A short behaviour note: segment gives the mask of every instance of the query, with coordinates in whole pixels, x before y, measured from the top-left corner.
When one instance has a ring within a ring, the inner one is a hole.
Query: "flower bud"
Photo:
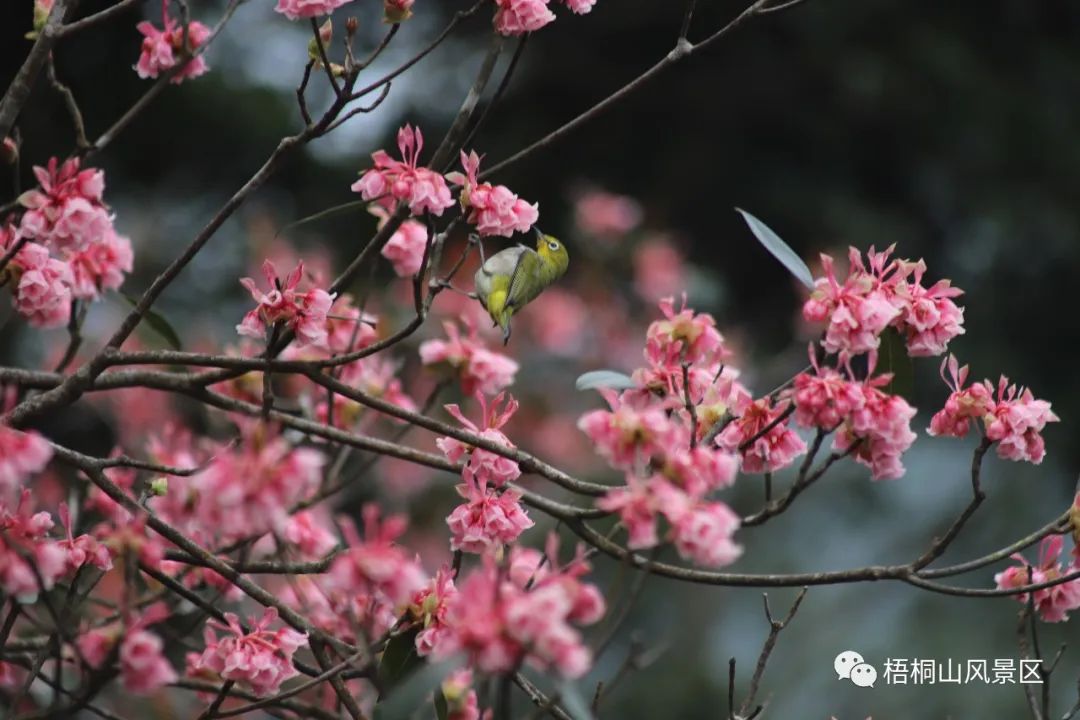
[[[163,476],[159,476],[151,481],[149,488],[152,495],[159,497],[167,495],[168,491],[168,479]]]
[[[347,19],[346,24],[346,30],[347,34],[350,38],[355,35],[358,29],[359,25],[358,19],[354,16],[352,16]]]
[[[0,145],[0,163],[7,165],[13,165],[17,162],[19,155],[19,151],[18,146],[14,139],[10,137],[5,137]]]
[[[394,24],[402,22],[410,18],[412,14],[411,9],[415,0],[384,0],[384,22],[390,24]]]

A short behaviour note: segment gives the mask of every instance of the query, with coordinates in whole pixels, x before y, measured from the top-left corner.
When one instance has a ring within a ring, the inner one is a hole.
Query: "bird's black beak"
[[[533,230],[539,240],[541,241],[545,238],[544,234],[538,227],[534,226]]]

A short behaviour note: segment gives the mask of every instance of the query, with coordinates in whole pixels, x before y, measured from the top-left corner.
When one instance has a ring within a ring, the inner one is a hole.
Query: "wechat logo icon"
[[[864,658],[858,652],[847,650],[838,654],[834,660],[834,668],[840,680],[847,679],[857,686],[862,687],[873,687],[877,677],[877,671],[873,666],[865,662]]]

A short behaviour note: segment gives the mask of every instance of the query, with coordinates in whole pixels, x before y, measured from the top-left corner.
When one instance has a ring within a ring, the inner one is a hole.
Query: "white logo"
[[[834,661],[834,667],[839,679],[849,679],[856,685],[860,687],[873,687],[877,677],[877,671],[873,666],[865,662],[864,658],[858,652],[847,650],[837,655]]]

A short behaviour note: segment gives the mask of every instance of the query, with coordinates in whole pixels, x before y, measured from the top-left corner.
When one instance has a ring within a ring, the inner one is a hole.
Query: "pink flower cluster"
[[[297,346],[314,345],[321,346],[327,343],[327,315],[333,303],[333,296],[321,289],[315,288],[302,292],[297,289],[303,277],[304,265],[301,261],[282,283],[272,262],[267,259],[263,265],[264,275],[270,288],[269,292],[260,291],[252,278],[242,278],[240,282],[251,294],[257,304],[255,308],[248,312],[236,329],[239,334],[257,338],[265,338],[267,327],[273,327],[278,323],[295,332]]]
[[[447,622],[447,610],[458,594],[454,582],[454,576],[449,566],[443,566],[425,587],[414,593],[409,609],[411,616],[420,628],[415,640],[417,652],[420,656],[427,656],[443,643],[448,633]]]
[[[534,525],[520,505],[521,492],[503,486],[520,476],[520,470],[516,462],[485,449],[471,446],[452,438],[444,437],[437,440],[437,444],[451,461],[456,463],[466,458],[462,471],[464,482],[456,488],[466,502],[453,510],[446,520],[452,534],[451,549],[474,553],[485,553],[515,541],[523,531]],[[464,416],[457,405],[447,405],[446,409],[468,430],[491,442],[510,448],[515,447],[501,430],[517,410],[519,404],[512,398],[500,394],[488,405],[481,392],[476,394],[482,409],[483,427],[478,426]]]
[[[378,505],[368,504],[362,508],[364,536],[360,536],[350,520],[343,518],[341,522],[348,549],[336,557],[325,578],[320,578],[318,589],[299,598],[301,608],[306,607],[305,599],[321,594],[324,611],[316,614],[316,622],[329,631],[344,632],[346,637],[354,636],[354,628],[359,628],[372,637],[379,637],[395,624],[397,615],[411,603],[414,597],[427,583],[427,577],[415,556],[411,555],[395,541],[406,531],[407,523],[404,516],[394,515],[381,520]]]
[[[717,445],[730,452],[740,452],[742,459],[742,471],[749,473],[774,472],[793,463],[795,458],[806,453],[806,444],[788,425],[782,417],[788,408],[788,402],[774,403],[770,397],[764,397],[749,404],[736,419],[729,423],[716,439]]]
[[[390,261],[396,274],[400,277],[411,277],[420,271],[428,241],[428,233],[425,224],[413,219],[406,219],[394,233],[381,250],[381,255]],[[386,208],[380,205],[373,205],[368,209],[379,218],[378,228],[382,228],[388,216]]]
[[[385,356],[377,354],[359,359],[344,366],[339,377],[339,380],[374,397],[379,398],[410,411],[417,411],[416,403],[403,391],[401,379],[395,376],[399,369],[398,364]],[[368,417],[362,413],[365,408],[361,404],[343,396],[334,394],[333,425],[345,429],[353,428],[361,417]],[[324,399],[316,407],[316,416],[321,422],[330,423],[329,403]]]
[[[455,203],[445,178],[439,173],[429,168],[418,166],[418,159],[423,146],[422,132],[407,125],[400,129],[397,136],[398,146],[403,160],[393,160],[383,149],[371,154],[375,166],[364,173],[358,181],[351,186],[352,191],[360,193],[363,200],[380,202],[388,209],[392,209],[397,201],[407,203],[413,215],[420,215],[426,211],[438,216]]]
[[[494,23],[497,31],[504,35],[519,35],[535,31],[555,20],[555,16],[549,7],[551,0],[495,0],[497,7]],[[596,0],[561,0],[570,10],[578,14],[588,13],[595,4]]]
[[[149,632],[146,628],[167,618],[169,613],[167,604],[158,602],[145,609],[139,617],[124,624],[116,623],[90,630],[77,638],[76,645],[80,655],[92,669],[102,669],[113,652],[116,642],[120,643],[118,655],[122,682],[125,690],[134,694],[148,695],[179,678],[163,653],[165,645],[159,636]]]
[[[104,174],[98,169],[80,169],[80,161],[76,158],[61,163],[53,157],[46,166],[33,168],[40,187],[20,195],[19,202],[24,211],[18,227],[0,224],[0,255],[22,242],[21,248],[6,268],[0,269],[0,278],[5,274],[12,288],[16,309],[37,327],[56,327],[68,323],[72,299],[94,300],[105,290],[118,288],[132,268],[133,256],[130,240],[116,233],[112,218],[103,202]]]
[[[322,480],[322,470],[327,460],[319,450],[303,447],[293,447],[283,436],[260,424],[247,428],[236,446],[220,449],[202,471],[189,478],[170,478],[167,497],[151,499],[152,506],[165,518],[198,538],[226,543],[239,538],[273,531],[280,532],[287,525],[289,508],[315,492]]]
[[[46,440],[35,432],[22,432],[0,424],[0,501],[15,496],[16,491],[21,489],[30,476],[43,470],[52,457],[52,448]]]
[[[467,221],[475,225],[479,235],[510,237],[516,232],[527,233],[539,219],[538,204],[529,204],[503,185],[494,186],[489,183],[481,183],[478,178],[480,158],[474,151],[469,154],[461,151],[461,163],[467,174],[463,176],[459,173],[449,176],[451,180],[462,185],[461,198],[462,207],[469,211]]]
[[[1080,566],[1075,560],[1064,568],[1059,560],[1063,547],[1063,538],[1059,534],[1043,539],[1040,549],[1038,566],[1032,566],[1018,553],[1011,557],[1021,564],[1011,567],[993,576],[998,589],[1010,589],[1057,580],[1080,570]],[[1033,600],[1036,613],[1046,622],[1065,622],[1069,612],[1080,608],[1080,577],[1035,591]],[[1017,601],[1024,603],[1029,601],[1028,593],[1015,595]]]
[[[803,307],[803,316],[807,321],[828,323],[822,345],[830,353],[862,354],[879,347],[881,334],[888,327],[895,327],[905,339],[909,356],[928,356],[944,354],[949,340],[963,333],[963,310],[952,300],[963,292],[951,286],[949,280],[942,280],[927,289],[922,283],[926,267],[924,262],[891,258],[893,247],[879,253],[870,248],[866,263],[856,248],[849,249],[849,274],[842,284],[837,280],[832,257],[822,254],[825,276],[816,280],[815,289]]]
[[[451,321],[444,321],[443,326],[447,336],[446,340],[439,339],[427,340],[420,345],[419,352],[423,364],[428,366],[445,365],[457,375],[463,393],[471,395],[478,391],[488,394],[496,394],[511,385],[519,366],[515,361],[505,355],[486,349],[472,324],[466,323],[467,336],[462,336],[457,324]]]
[[[193,53],[206,42],[211,34],[210,29],[201,22],[193,21],[185,27],[166,15],[163,19],[163,29],[159,29],[147,21],[140,22],[135,28],[144,36],[139,57],[135,69],[140,79],[156,78],[161,74],[170,70],[179,63],[184,55]],[[187,62],[184,66],[172,76],[170,82],[178,84],[189,78],[196,78],[206,73],[210,69],[201,53]],[[187,47],[183,46],[186,34]]]
[[[886,393],[881,389],[891,381],[891,374],[873,376],[877,353],[870,352],[868,378],[862,381],[850,380],[835,369],[818,365],[812,346],[809,353],[815,374],[799,373],[788,396],[795,403],[795,419],[802,426],[837,432],[833,448],[842,451],[851,450],[857,461],[871,468],[873,480],[899,478],[905,473],[900,457],[913,443],[917,436],[910,430],[910,422],[916,412],[902,397]],[[849,367],[845,367],[848,377],[854,376]]]
[[[33,513],[30,490],[23,490],[17,505],[12,512],[6,500],[0,499],[0,589],[9,596],[20,597],[36,596],[40,591],[48,591],[65,572],[67,565],[67,554],[57,543],[49,539],[48,533],[54,524],[48,512]]]
[[[455,594],[448,599],[445,614],[445,632],[431,652],[437,660],[463,652],[471,665],[484,672],[504,672],[512,670],[524,662],[541,671],[551,670],[566,678],[578,678],[588,671],[593,661],[577,627],[594,624],[605,614],[605,602],[596,587],[579,579],[590,570],[580,546],[573,561],[562,567],[558,566],[558,542],[554,534],[549,538],[545,554],[529,548],[512,547],[509,560],[509,573],[498,567],[491,556],[485,556],[483,563],[466,577]]]
[[[264,697],[278,692],[282,683],[298,674],[292,663],[294,652],[307,643],[307,635],[286,627],[270,630],[277,619],[277,610],[271,607],[266,609],[260,619],[250,618],[251,630],[246,633],[235,613],[225,613],[226,624],[210,619],[204,630],[205,648],[200,656],[189,664],[189,671],[210,670],[225,680],[231,680],[249,688],[257,696]],[[220,639],[214,630],[220,630],[229,633]]]
[[[284,14],[289,20],[296,20],[329,15],[338,8],[353,0],[278,0],[275,11]]]
[[[61,503],[59,507],[60,520],[66,531],[66,539],[58,542],[57,546],[66,553],[66,572],[73,573],[79,570],[83,565],[88,563],[95,566],[103,571],[108,571],[113,567],[112,558],[107,548],[92,536],[85,534],[81,535],[77,538],[73,536],[73,524],[67,503]]]
[[[941,363],[942,378],[952,391],[943,408],[932,417],[928,432],[934,436],[963,437],[967,435],[972,420],[981,421],[987,439],[997,444],[997,453],[1001,458],[1040,464],[1045,455],[1045,443],[1041,433],[1046,424],[1060,420],[1052,411],[1050,402],[1035,398],[1029,389],[1010,384],[1006,376],[1001,376],[995,392],[994,385],[988,380],[965,387],[969,371],[968,366],[960,367],[956,357],[951,355]],[[948,367],[950,378],[944,377]]]
[[[611,390],[600,390],[611,410],[597,410],[584,414],[577,424],[611,466],[625,473],[627,485],[610,491],[596,503],[602,510],[617,513],[628,532],[630,549],[650,548],[660,544],[659,520],[667,521],[666,540],[672,542],[681,556],[704,565],[721,566],[735,562],[742,549],[732,541],[741,519],[724,503],[707,499],[713,492],[733,485],[739,466],[738,454],[728,448],[704,445],[699,442],[729,409],[749,406],[749,394],[735,379],[736,373],[722,364],[729,354],[711,316],[684,308],[676,312],[671,297],[659,304],[664,318],[649,325],[645,354],[648,365],[633,372],[635,386],[618,394]],[[693,416],[686,409],[688,400],[694,408]]]
[[[447,704],[447,720],[492,720],[495,712],[489,708],[482,713],[479,708],[479,702],[476,690],[472,688],[473,682],[473,672],[466,667],[455,671],[442,682],[440,689]]]

